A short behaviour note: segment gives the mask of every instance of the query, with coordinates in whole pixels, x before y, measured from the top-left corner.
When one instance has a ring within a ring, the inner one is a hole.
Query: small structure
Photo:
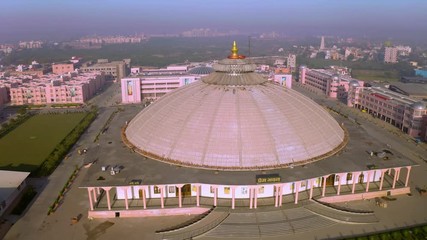
[[[0,217],[5,214],[9,207],[14,204],[15,200],[20,196],[21,192],[25,189],[26,185],[26,179],[31,172],[22,172],[12,171],[0,170]]]

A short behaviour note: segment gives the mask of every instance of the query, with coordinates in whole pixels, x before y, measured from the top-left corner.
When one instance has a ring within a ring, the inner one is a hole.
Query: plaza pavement
[[[60,239],[64,240],[73,239],[120,239],[124,237],[128,239],[156,239],[155,230],[166,228],[191,219],[195,216],[178,216],[170,217],[97,219],[91,220],[87,218],[88,203],[87,196],[87,191],[78,188],[88,169],[82,168],[71,189],[66,195],[62,204],[54,214],[47,216],[48,207],[55,199],[74,169],[75,165],[81,165],[86,161],[90,161],[96,157],[96,144],[92,141],[116,108],[111,106],[117,101],[120,90],[116,84],[109,88],[102,94],[96,97],[93,101],[101,106],[99,115],[71,152],[71,157],[63,161],[54,173],[45,179],[46,183],[28,211],[15,223],[4,239]],[[360,122],[364,128],[368,130],[372,136],[380,141],[391,145],[394,150],[400,152],[420,165],[412,169],[410,181],[412,196],[398,196],[396,201],[391,201],[385,209],[374,206],[374,202],[369,200],[346,203],[349,207],[375,209],[375,214],[381,221],[376,224],[346,224],[338,223],[332,226],[301,233],[296,233],[288,237],[292,239],[334,239],[348,236],[357,235],[426,223],[427,217],[424,210],[427,205],[427,197],[418,196],[414,187],[424,187],[427,183],[426,175],[427,167],[425,160],[427,153],[425,144],[417,144],[409,137],[397,131],[391,126],[358,111],[339,104],[335,101],[327,99],[320,95],[310,92],[303,88],[296,86],[295,89],[307,95],[317,102],[337,109]],[[76,153],[79,147],[85,147],[89,149],[88,154],[80,156]],[[123,107],[136,112],[143,108],[136,105]],[[81,220],[75,224],[71,224],[71,218],[82,214]],[[258,237],[253,239],[283,239],[283,237]],[[219,239],[202,236],[199,239]],[[100,143],[104,143],[101,134]]]

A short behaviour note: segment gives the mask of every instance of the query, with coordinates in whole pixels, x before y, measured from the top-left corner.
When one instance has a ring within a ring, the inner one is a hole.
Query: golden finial
[[[233,41],[233,45],[231,50],[232,54],[229,56],[227,57],[230,59],[241,59],[245,58],[244,56],[240,55],[238,55],[238,49],[236,41]]]

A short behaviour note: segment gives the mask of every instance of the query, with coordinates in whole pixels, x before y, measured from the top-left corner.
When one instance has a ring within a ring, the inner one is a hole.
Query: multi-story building
[[[426,141],[426,124],[425,120],[427,117],[427,110],[425,102],[413,99],[407,96],[389,90],[385,88],[377,87],[364,87],[355,81],[350,82],[350,88],[348,94],[348,100],[347,102],[348,106],[360,109],[364,112],[366,112],[400,129],[411,136],[416,138],[420,138]]]
[[[347,98],[347,94],[349,87],[349,83],[353,80],[357,81],[362,87],[364,83],[363,81],[354,79],[347,75],[342,74],[338,74],[338,71],[331,69],[310,69],[305,66],[300,66],[300,83],[314,91],[320,92],[331,98],[336,98],[344,100],[348,99]]]
[[[84,72],[93,72],[91,71],[99,72],[103,72],[106,76],[106,78],[111,79],[115,79],[119,80],[127,76],[130,63],[130,59],[125,59],[121,61],[108,61],[108,59],[98,59],[97,63],[90,65],[86,65],[81,67],[80,70]]]
[[[398,49],[394,47],[385,47],[385,51],[384,60],[385,63],[397,63],[397,59]]]
[[[83,103],[93,97],[98,90],[104,85],[105,81],[104,74],[100,72],[90,73],[78,73],[74,72],[67,75],[48,75],[41,78],[32,78],[31,76],[11,77],[0,81],[0,86],[3,85],[8,89],[12,105],[25,105],[27,104],[38,105],[60,103]]]
[[[52,72],[55,74],[62,74],[72,72],[74,71],[74,64],[72,63],[55,63],[53,64],[52,65]]]
[[[3,105],[9,101],[8,92],[6,86],[1,86],[0,84],[0,106]]]
[[[287,58],[287,67],[293,70],[294,71],[295,71],[296,63],[296,55],[294,54],[289,54]]]
[[[130,78],[123,78],[121,81],[122,99],[122,103],[138,103],[142,101],[146,101],[150,102],[156,100],[171,91],[199,80],[202,76],[206,76],[213,71],[211,67],[201,66],[188,70],[189,66],[168,66],[167,68],[159,69],[143,69],[140,75]]]

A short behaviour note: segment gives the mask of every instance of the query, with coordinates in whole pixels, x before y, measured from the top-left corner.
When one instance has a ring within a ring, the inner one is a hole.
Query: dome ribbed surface
[[[255,73],[234,71],[222,72],[216,68],[215,72],[199,81],[178,89],[164,96],[139,113],[129,124],[125,132],[127,140],[143,155],[159,160],[192,167],[238,170],[264,169],[304,164],[324,158],[343,146],[345,135],[343,130],[335,120],[321,107],[310,99],[291,89],[287,89],[266,80]]]

